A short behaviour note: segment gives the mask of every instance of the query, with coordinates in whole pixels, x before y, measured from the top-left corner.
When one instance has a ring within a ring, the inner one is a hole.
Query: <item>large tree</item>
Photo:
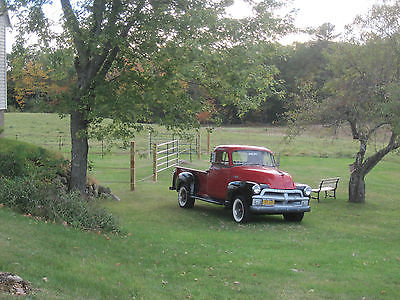
[[[240,107],[241,103],[235,95],[243,94],[223,84],[219,85],[208,77],[207,73],[212,63],[228,48],[258,41],[270,41],[290,27],[290,18],[277,18],[272,12],[281,5],[277,0],[267,0],[256,3],[253,17],[242,20],[231,20],[224,17],[226,6],[232,4],[231,0],[104,0],[79,1],[61,0],[63,33],[57,35],[56,42],[50,40],[56,36],[50,32],[51,22],[45,13],[54,15],[54,10],[42,9],[52,1],[42,0],[15,0],[8,3],[10,9],[17,9],[20,22],[16,25],[21,33],[36,32],[41,46],[50,49],[55,48],[72,49],[74,54],[73,66],[75,73],[72,79],[74,83],[65,98],[69,107],[72,145],[71,154],[71,178],[70,187],[81,191],[85,190],[88,148],[88,132],[99,124],[105,116],[113,120],[113,130],[125,135],[139,121],[158,121],[168,126],[194,124],[195,112],[202,106],[187,93],[189,84],[193,83],[203,87],[211,93],[218,88],[225,89],[225,101],[234,101]],[[249,101],[250,97],[244,97],[243,101]]]
[[[351,172],[349,184],[349,202],[365,203],[365,177],[386,155],[400,147],[400,27],[398,23],[400,16],[400,1],[392,5],[384,5],[374,6],[366,17],[358,17],[352,25],[348,27],[348,41],[337,43],[328,56],[329,68],[332,73],[332,79],[327,81],[324,89],[329,95],[322,101],[317,101],[313,94],[305,94],[301,108],[296,116],[297,121],[316,122],[336,126],[347,124],[351,130],[353,138],[359,142],[358,151],[355,155],[355,160],[351,167]],[[371,140],[378,135],[382,146],[371,147]]]

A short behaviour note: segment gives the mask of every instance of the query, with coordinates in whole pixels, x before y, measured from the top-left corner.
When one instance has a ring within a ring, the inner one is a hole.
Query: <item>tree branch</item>
[[[382,122],[378,124],[375,127],[370,130],[369,131],[367,136],[368,140],[369,138],[374,132],[380,128],[385,125],[387,125],[390,123],[386,122]]]
[[[365,174],[369,173],[376,165],[382,158],[390,152],[399,148],[400,148],[400,142],[396,142],[396,141],[398,137],[393,131],[389,142],[387,146],[382,149],[366,159],[362,166],[365,171]]]
[[[87,60],[87,53],[85,49],[85,44],[81,30],[79,26],[79,23],[77,18],[72,8],[71,4],[69,0],[60,0],[62,7],[62,8],[66,22],[67,27],[71,34],[79,57],[84,60]]]
[[[352,120],[349,117],[347,120],[349,123],[351,128],[352,134],[354,140],[358,140],[360,136],[360,134],[359,133],[356,125],[356,121]]]
[[[105,1],[103,0],[95,0],[93,4],[93,11],[94,25],[92,31],[95,36],[99,35],[101,31],[101,26],[103,19],[103,14],[105,10]]]

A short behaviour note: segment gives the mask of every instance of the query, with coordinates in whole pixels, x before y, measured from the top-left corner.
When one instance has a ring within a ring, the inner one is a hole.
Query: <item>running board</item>
[[[224,205],[224,203],[222,203],[213,199],[208,198],[204,198],[196,196],[195,196],[192,198],[199,200],[215,204],[220,205]]]

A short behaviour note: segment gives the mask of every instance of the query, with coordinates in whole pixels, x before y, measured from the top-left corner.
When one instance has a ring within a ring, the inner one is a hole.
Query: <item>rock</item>
[[[25,296],[29,294],[32,290],[29,282],[23,280],[20,276],[7,272],[0,272],[0,291],[11,294]]]
[[[94,197],[98,198],[97,197],[99,196],[99,186],[95,183],[91,186],[93,186],[93,191]]]
[[[111,189],[108,187],[99,186],[98,191],[99,194],[103,194],[107,195],[111,194]]]
[[[118,201],[119,203],[120,199],[120,198],[114,194],[112,193],[109,194],[109,195],[114,201]]]
[[[14,281],[17,282],[22,282],[23,280],[22,278],[17,275],[9,274],[11,275],[7,276],[8,280]]]

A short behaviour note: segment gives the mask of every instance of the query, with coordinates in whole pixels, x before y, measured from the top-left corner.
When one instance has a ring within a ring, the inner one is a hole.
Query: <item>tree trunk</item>
[[[88,148],[87,123],[84,117],[84,115],[80,112],[75,111],[71,113],[70,121],[71,137],[72,146],[71,151],[71,171],[70,190],[79,190],[82,194],[85,192],[86,184],[87,170]]]
[[[356,171],[355,171],[351,174],[349,184],[349,202],[356,203],[365,203],[365,182],[364,178],[365,176],[362,172]]]

